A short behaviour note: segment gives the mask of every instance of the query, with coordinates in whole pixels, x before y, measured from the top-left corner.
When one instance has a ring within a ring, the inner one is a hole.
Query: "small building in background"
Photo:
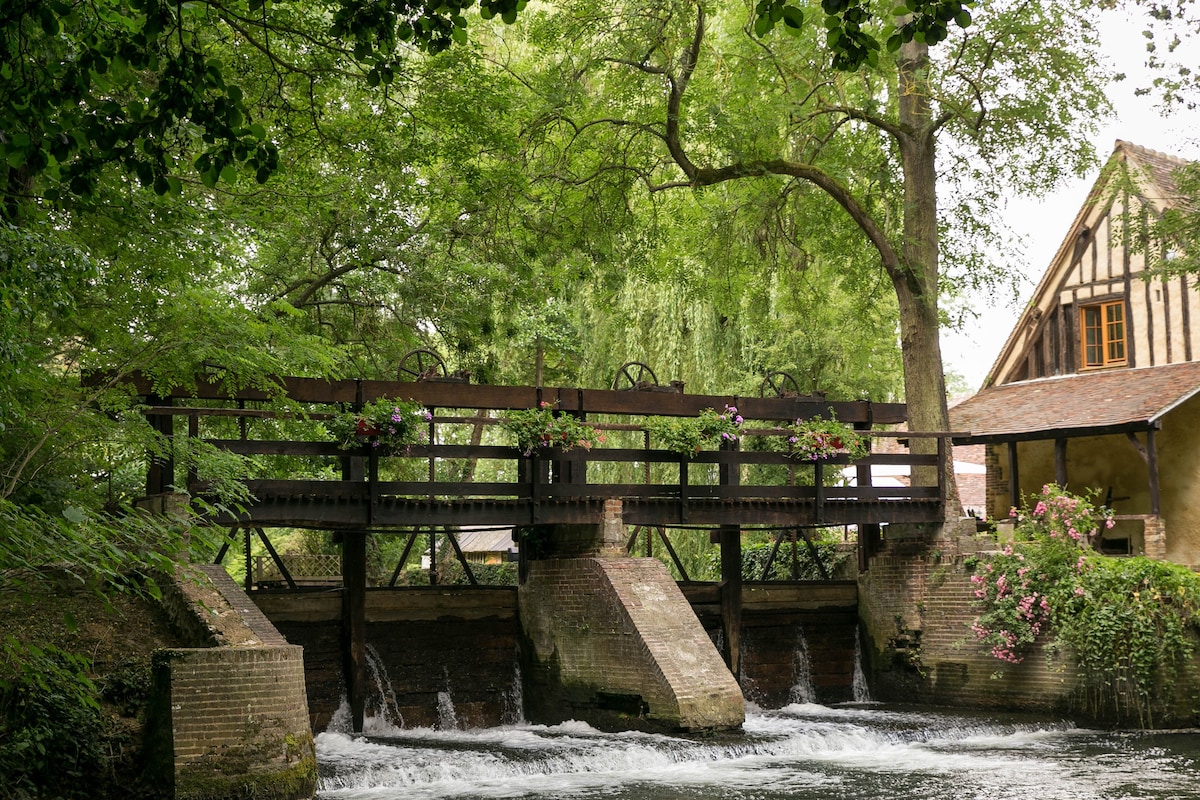
[[[957,443],[985,446],[985,516],[999,519],[1050,482],[1076,493],[1089,492],[1117,513],[1118,526],[1103,533],[1100,549],[1115,554],[1140,554],[1188,565],[1200,565],[1200,342],[1200,297],[1195,276],[1161,271],[1185,253],[1160,223],[1174,213],[1196,211],[1196,199],[1180,192],[1179,181],[1195,164],[1119,140],[977,394],[950,409],[951,430],[970,432]]]

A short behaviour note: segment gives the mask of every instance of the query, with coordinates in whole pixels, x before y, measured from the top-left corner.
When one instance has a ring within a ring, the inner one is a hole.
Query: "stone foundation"
[[[164,603],[177,623],[200,647],[157,651],[153,659],[154,690],[147,722],[148,768],[153,785],[171,787],[171,796],[188,800],[227,798],[260,798],[286,800],[312,797],[315,790],[316,761],[308,715],[302,647],[289,645],[219,567],[196,567],[166,587]]]

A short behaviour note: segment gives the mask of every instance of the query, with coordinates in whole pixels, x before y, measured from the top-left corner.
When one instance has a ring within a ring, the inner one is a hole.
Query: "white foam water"
[[[810,703],[815,701],[816,694],[812,679],[810,654],[807,640],[801,626],[796,627],[796,643],[793,654],[793,683],[789,695],[789,700],[794,703]]]
[[[329,731],[317,737],[321,798],[388,800],[392,798],[600,798],[620,800],[777,800],[886,797],[890,800],[1003,800],[1032,797],[1041,800],[1153,800],[1194,797],[1192,759],[1200,754],[1200,734],[1153,737],[1082,730],[1066,722],[1025,718],[995,718],[923,709],[849,706],[828,707],[803,702],[771,713],[750,707],[742,733],[689,737],[636,733],[605,734],[579,722],[547,727],[525,724],[480,730],[408,729],[364,737]]]

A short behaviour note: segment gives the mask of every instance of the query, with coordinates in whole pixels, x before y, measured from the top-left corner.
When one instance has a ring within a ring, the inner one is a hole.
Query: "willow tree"
[[[559,54],[543,74],[544,121],[539,137],[560,142],[559,161],[545,161],[547,172],[575,182],[591,176],[572,171],[570,153],[581,146],[611,154],[607,163],[591,165],[591,175],[619,169],[637,174],[649,192],[687,189],[697,193],[729,182],[764,181],[783,194],[804,184],[831,199],[874,251],[873,263],[845,264],[843,268],[881,270],[895,294],[910,422],[915,431],[944,431],[949,429],[939,332],[944,317],[938,303],[945,280],[987,279],[984,246],[996,238],[986,219],[1006,191],[1047,189],[1067,174],[1083,172],[1095,157],[1084,136],[1106,107],[1090,3],[990,3],[964,31],[952,27],[933,53],[925,37],[897,38],[853,72],[830,70],[821,10],[803,8],[803,21],[760,37],[754,30],[754,13],[738,3],[644,1],[610,5],[586,1],[555,5],[530,21],[530,41]],[[939,194],[952,201],[940,209]]]

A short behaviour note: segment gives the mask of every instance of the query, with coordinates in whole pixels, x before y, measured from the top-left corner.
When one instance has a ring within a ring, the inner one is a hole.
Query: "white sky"
[[[963,376],[973,390],[980,386],[1029,296],[1057,249],[1096,178],[1096,173],[1074,181],[1042,200],[1014,199],[1004,216],[1014,232],[1027,240],[1027,261],[1020,306],[1010,307],[989,297],[976,298],[972,303],[980,318],[961,332],[942,331],[942,348],[946,370]],[[1163,117],[1152,98],[1133,95],[1144,72],[1145,41],[1140,32],[1146,27],[1140,19],[1112,11],[1102,26],[1102,41],[1117,69],[1129,75],[1128,80],[1114,86],[1110,95],[1117,117],[1104,126],[1093,140],[1101,159],[1107,158],[1118,138],[1154,150],[1194,160],[1200,159],[1200,112],[1178,112]],[[1200,42],[1189,42],[1189,49],[1200,50]]]

